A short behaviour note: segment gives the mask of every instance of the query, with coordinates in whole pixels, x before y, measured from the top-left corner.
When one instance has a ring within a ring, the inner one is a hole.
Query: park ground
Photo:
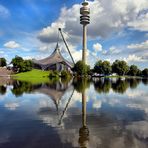
[[[18,73],[17,74],[13,74],[13,72],[9,70],[8,70],[5,68],[0,67],[0,81],[6,81],[11,78],[16,80],[25,81],[31,82],[32,84],[36,84],[49,82],[49,77],[50,71],[44,71],[36,69],[32,69],[31,71]],[[105,78],[141,78],[138,76],[133,76],[135,77],[131,76],[105,76]]]
[[[45,71],[34,69],[28,72],[24,72],[16,74],[12,74],[14,73],[10,70],[8,70],[5,68],[0,67],[0,82],[6,81],[11,78],[22,81],[26,81],[30,82],[34,84],[46,82],[50,81],[49,80],[49,73],[50,73],[49,71]]]
[[[12,75],[12,78],[17,80],[24,81],[28,81],[32,83],[32,84],[43,83],[50,81],[49,80],[49,75],[50,71],[44,71],[36,69],[34,69],[28,72],[24,72]]]

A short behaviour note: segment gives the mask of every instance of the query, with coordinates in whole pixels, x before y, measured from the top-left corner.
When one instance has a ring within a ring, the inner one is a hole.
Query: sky
[[[8,63],[17,55],[22,57],[25,59],[41,59],[50,55],[56,47],[58,41],[62,54],[66,59],[71,60],[58,32],[58,28],[62,28],[64,36],[68,44],[75,61],[81,60],[82,54],[82,25],[80,25],[80,10],[82,0],[0,0],[0,57],[5,57]],[[148,67],[148,0],[89,0],[90,12],[90,23],[88,26],[88,39],[87,62],[92,68],[97,60],[107,60],[113,63],[117,59],[126,61],[129,65],[136,64],[141,69]]]

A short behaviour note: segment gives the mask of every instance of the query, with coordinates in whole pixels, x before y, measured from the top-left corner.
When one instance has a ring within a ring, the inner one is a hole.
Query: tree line
[[[100,60],[96,62],[93,68],[94,69],[90,69],[90,66],[82,62],[84,61],[78,61],[74,66],[72,70],[76,75],[81,75],[79,76],[86,75],[92,75],[97,74],[105,76],[110,75],[114,73],[115,73],[120,76],[126,75],[133,76],[139,76],[148,77],[148,68],[141,70],[135,65],[131,65],[129,66],[126,61],[122,60],[115,60],[112,64],[108,61],[105,60],[105,61]],[[13,64],[13,70],[17,72],[24,72],[32,70],[33,66],[33,64],[31,60],[25,60],[21,57],[17,56],[14,56],[16,57],[12,59],[11,64]],[[0,58],[0,67],[3,67],[7,65],[6,60],[5,58]]]
[[[31,60],[25,60],[21,57],[17,56],[14,57],[16,58],[13,58],[10,64],[14,65],[13,66],[12,70],[16,72],[24,72],[32,70],[33,64]],[[4,67],[7,66],[6,59],[4,58],[0,58],[0,67]]]
[[[120,76],[126,75],[133,76],[141,76],[148,77],[148,68],[146,68],[142,70],[139,69],[138,66],[134,65],[131,65],[129,66],[126,61],[122,60],[115,60],[112,64],[108,61],[105,60],[105,61],[100,60],[96,62],[93,68],[94,69],[90,69],[90,66],[83,63],[83,61],[78,61],[75,65],[73,69],[73,71],[77,73],[79,75],[88,75],[86,74],[90,75],[97,74],[105,76],[110,75],[114,73],[115,73]]]

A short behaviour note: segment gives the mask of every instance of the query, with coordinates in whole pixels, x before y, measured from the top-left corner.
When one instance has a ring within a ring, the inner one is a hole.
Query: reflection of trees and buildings
[[[68,83],[63,83],[60,81],[55,81],[51,83],[51,82],[43,84],[38,84],[34,85],[30,83],[21,81],[14,81],[13,84],[12,92],[16,97],[19,96],[23,95],[23,93],[38,93],[46,95],[46,96],[50,97],[50,99],[54,102],[57,112],[58,110],[59,103],[61,99],[64,95],[69,89],[71,82],[71,81]],[[44,109],[41,109],[42,114],[43,112],[47,110],[43,108]]]
[[[142,80],[143,84],[148,85],[148,79],[144,78]]]
[[[133,79],[135,78],[131,79],[126,78],[124,79],[94,79],[94,84],[95,90],[99,93],[109,93],[109,92],[111,88],[114,92],[121,93],[123,93],[121,94],[125,93],[128,88],[134,89],[137,88],[137,87],[142,80],[143,79]]]
[[[84,89],[89,88],[92,83],[94,84],[95,90],[99,93],[109,93],[111,89],[115,92],[120,93],[125,93],[128,88],[135,89],[136,89],[141,82],[145,85],[147,85],[148,83],[148,79],[142,79],[130,78],[132,79],[126,78],[123,79],[119,78],[111,78],[113,79],[105,78],[94,78],[91,80],[86,78],[82,80],[81,78],[77,78],[72,81],[71,83],[71,80],[66,80],[62,79],[61,81],[50,81],[49,83],[41,84],[32,84],[28,82],[22,81],[18,81],[10,80],[5,83],[5,82],[0,85],[1,87],[0,93],[4,93],[4,87],[6,87],[6,85],[13,85],[12,93],[16,95],[16,96],[20,96],[24,93],[31,93],[35,90],[37,89],[47,95],[52,96],[52,94],[48,94],[47,89],[51,88],[53,92],[50,92],[55,94],[54,90],[58,90],[63,91],[72,83],[73,85],[75,89],[79,92],[82,92],[83,90]],[[56,95],[55,98],[57,98]],[[46,88],[46,92],[45,90]],[[57,91],[56,93],[58,93]],[[40,90],[39,89],[40,88]]]
[[[55,132],[59,137],[59,143],[65,145],[69,145],[69,147],[84,147],[88,148],[91,147],[96,148],[100,147],[105,148],[116,148],[123,147],[121,148],[131,147],[129,148],[139,147],[146,148],[146,141],[148,136],[147,129],[146,131],[148,125],[145,119],[146,114],[142,110],[130,109],[128,107],[123,109],[117,106],[107,106],[107,109],[103,107],[96,111],[91,108],[87,101],[88,92],[92,83],[95,88],[96,92],[99,92],[98,96],[103,95],[99,93],[108,93],[112,90],[118,93],[124,93],[128,88],[135,89],[143,81],[134,79],[96,79],[91,82],[90,80],[86,79],[76,79],[72,82],[67,83],[58,82],[42,84],[34,85],[30,83],[15,81],[13,83],[12,93],[16,95],[16,96],[20,96],[24,93],[42,94],[46,95],[48,99],[52,100],[53,104],[49,105],[47,101],[45,105],[40,105],[37,111],[37,115],[42,122],[50,127],[54,127]],[[75,106],[72,104],[75,99],[81,100],[79,105]],[[1,86],[0,89],[1,94],[5,92],[5,86]],[[77,91],[79,95],[74,95]],[[74,89],[76,90],[74,93]]]
[[[1,86],[0,87],[0,94],[3,95],[6,93],[7,87],[3,85]]]
[[[86,79],[82,80],[84,81],[79,80],[80,85],[78,86],[74,84],[75,88],[77,91],[82,93],[82,118],[79,120],[82,122],[82,126],[79,130],[79,138],[78,140],[79,146],[84,148],[91,147],[113,148],[124,147],[137,147],[141,146],[141,143],[139,138],[132,134],[132,130],[130,129],[129,128],[128,123],[134,121],[138,121],[140,116],[140,118],[145,118],[142,116],[143,112],[136,117],[134,117],[134,111],[130,110],[125,113],[121,110],[116,112],[116,109],[112,108],[109,112],[111,112],[112,113],[108,113],[108,111],[105,112],[100,110],[100,114],[99,115],[87,113],[87,104],[86,100],[87,96],[86,94],[86,90],[90,85],[90,81]],[[121,80],[121,79],[114,81],[109,80],[111,79],[101,79],[98,81],[94,81],[98,84],[95,86],[99,87],[99,93],[103,92],[104,93],[108,93],[111,88],[116,92],[122,93],[125,92],[128,87],[133,88],[138,85],[140,81],[138,80],[131,80],[125,79],[127,80]],[[142,144],[143,147],[146,148],[146,144]],[[95,82],[94,85],[96,84]],[[120,116],[120,121],[119,119]]]

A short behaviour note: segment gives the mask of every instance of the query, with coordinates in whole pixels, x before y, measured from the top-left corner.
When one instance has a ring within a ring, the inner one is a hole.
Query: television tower
[[[85,0],[84,1],[82,4],[82,7],[80,9],[80,16],[81,14],[80,19],[80,24],[84,25],[83,26],[83,43],[82,56],[82,60],[86,65],[86,59],[87,45],[87,26],[90,22],[90,18],[89,13],[90,15],[90,9],[88,5],[88,2]]]

